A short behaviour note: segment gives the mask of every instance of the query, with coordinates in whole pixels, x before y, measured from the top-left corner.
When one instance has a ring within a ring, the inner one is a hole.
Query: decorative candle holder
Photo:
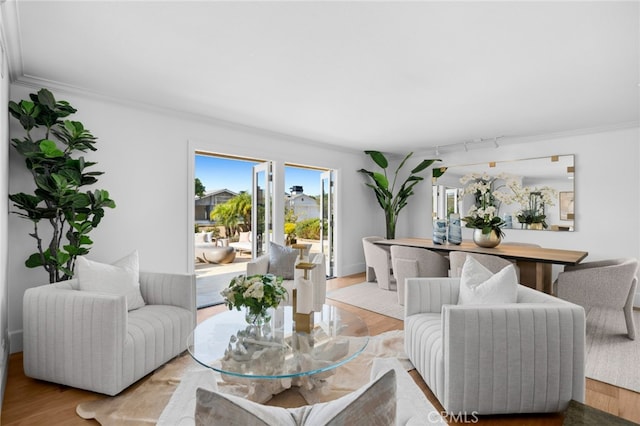
[[[308,310],[308,312],[299,312],[298,305],[298,298],[304,297],[306,299],[313,296],[313,289],[309,288],[304,291],[299,293],[297,288],[293,288],[293,299],[292,303],[293,311],[293,318],[295,323],[296,331],[310,333],[314,327],[313,320],[313,310]],[[308,271],[313,269],[318,265],[311,263],[305,262],[301,262],[296,264],[295,268],[304,271],[304,281],[308,280]],[[303,303],[306,306],[313,305],[313,300],[304,300]]]

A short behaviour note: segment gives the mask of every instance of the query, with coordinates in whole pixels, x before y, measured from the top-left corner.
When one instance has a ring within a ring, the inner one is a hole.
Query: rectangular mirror
[[[433,170],[433,212],[432,219],[447,219],[452,212],[464,217],[475,204],[475,196],[469,192],[470,185],[480,181],[491,182],[492,191],[500,192],[496,200],[497,214],[506,221],[504,229],[513,229],[559,231],[575,231],[574,193],[575,171],[573,155],[558,155],[556,156],[466,165],[448,166]]]

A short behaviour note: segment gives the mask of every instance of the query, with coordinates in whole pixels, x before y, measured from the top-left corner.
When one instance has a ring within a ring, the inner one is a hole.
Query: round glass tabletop
[[[276,378],[297,377],[315,374],[333,369],[351,360],[363,351],[368,342],[368,328],[359,316],[333,306],[323,305],[323,309],[311,315],[311,333],[296,331],[293,311],[291,306],[280,307],[274,311],[271,320],[262,326],[249,325],[245,319],[245,311],[231,310],[214,316],[197,325],[188,340],[188,350],[192,357],[202,365],[222,373],[235,376],[255,378]]]

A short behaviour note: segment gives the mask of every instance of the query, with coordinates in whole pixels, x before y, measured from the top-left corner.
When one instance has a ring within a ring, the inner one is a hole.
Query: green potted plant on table
[[[77,111],[67,101],[56,101],[52,93],[44,88],[36,94],[29,94],[30,100],[22,100],[18,103],[9,101],[9,111],[11,116],[19,121],[26,133],[23,138],[14,138],[10,141],[17,153],[24,157],[26,167],[32,175],[36,188],[33,194],[19,193],[9,195],[9,199],[19,211],[13,212],[33,223],[33,232],[28,234],[36,240],[37,250],[24,263],[29,268],[43,267],[48,273],[50,283],[66,280],[73,277],[76,257],[87,254],[93,242],[88,235],[101,221],[107,208],[115,208],[115,202],[110,199],[107,191],[98,189],[84,192],[80,188],[95,184],[102,172],[86,170],[97,163],[87,161],[76,154],[88,151],[95,151],[96,138],[79,121],[61,120]],[[47,243],[40,228],[41,223],[47,223],[51,229],[51,238]]]

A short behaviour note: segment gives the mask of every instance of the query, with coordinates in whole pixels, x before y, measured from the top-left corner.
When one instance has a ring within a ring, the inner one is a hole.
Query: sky
[[[237,193],[244,191],[251,192],[252,176],[252,168],[256,163],[210,156],[196,155],[195,160],[195,176],[204,184],[206,191],[224,189],[228,189]],[[290,188],[295,185],[303,185],[304,193],[312,196],[320,194],[320,171],[309,169],[302,169],[295,167],[285,167],[285,189],[288,193]]]

